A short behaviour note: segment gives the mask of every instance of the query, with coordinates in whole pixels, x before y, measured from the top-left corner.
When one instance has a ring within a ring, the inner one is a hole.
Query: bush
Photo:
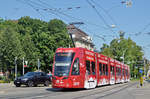
[[[0,83],[10,83],[10,81],[6,80],[8,81],[2,80],[0,80]]]
[[[5,76],[0,76],[0,83],[10,83],[11,80],[6,78]]]
[[[0,80],[0,83],[4,83],[4,80]]]

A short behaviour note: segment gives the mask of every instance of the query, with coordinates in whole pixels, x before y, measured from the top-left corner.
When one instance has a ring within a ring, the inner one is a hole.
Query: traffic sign
[[[140,69],[139,71],[142,75],[143,72],[144,71]]]

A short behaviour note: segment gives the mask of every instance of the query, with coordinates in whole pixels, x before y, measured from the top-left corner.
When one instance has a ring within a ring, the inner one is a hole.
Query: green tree
[[[36,63],[38,56],[39,52],[37,48],[35,46],[33,42],[30,34],[28,33],[27,33],[21,37],[20,42],[21,40],[22,49],[25,54],[23,57],[24,57],[25,61],[28,61],[28,67],[30,67],[25,69],[29,70],[31,68],[36,68],[37,64],[37,61]]]
[[[9,72],[13,70],[14,68],[14,61],[15,57],[21,58],[24,53],[22,50],[22,48],[19,38],[20,37],[16,31],[10,26],[6,26],[2,28],[4,29],[0,31],[1,36],[0,45],[0,51],[1,55],[0,53],[1,56],[0,56],[2,63],[2,68],[4,72],[6,71],[10,71]]]
[[[37,69],[37,60],[40,59],[41,65],[40,69],[43,69],[41,70],[46,71],[51,70],[51,66],[52,68],[54,54],[57,48],[62,47],[68,47],[73,44],[72,43],[69,36],[67,32],[66,25],[63,21],[57,19],[51,20],[48,22],[43,21],[38,19],[33,19],[27,16],[26,16],[16,20],[4,20],[0,21],[0,66],[3,67],[4,71],[6,71],[10,69],[14,69],[14,58],[17,57],[18,57],[18,71],[22,72],[22,60],[23,58],[28,61],[28,65],[32,67],[30,68],[26,68],[27,71],[32,71]]]
[[[70,44],[71,46],[71,41],[68,34],[67,33],[66,25],[63,21],[56,19],[52,20],[48,22],[46,22],[36,19],[32,19],[29,17],[23,17],[18,20],[19,27],[18,32],[19,30],[20,34],[24,36],[27,33],[29,33],[31,36],[33,42],[37,50],[35,52],[37,56],[37,60],[39,58],[41,62],[41,69],[45,71],[50,70],[48,69],[52,69],[51,68],[53,61],[54,54],[57,48],[62,47],[69,47]]]

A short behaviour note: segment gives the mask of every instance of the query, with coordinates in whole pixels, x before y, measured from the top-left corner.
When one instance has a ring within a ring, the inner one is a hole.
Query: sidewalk
[[[0,94],[5,94],[7,90],[13,89],[15,86],[13,83],[14,82],[10,83],[0,83]]]
[[[138,81],[137,85],[135,87],[131,88],[130,87],[130,92],[131,94],[129,95],[132,95],[134,99],[149,99],[150,95],[150,81],[144,81],[143,87],[142,85],[141,87],[139,82],[141,81]]]
[[[144,88],[149,87],[150,89],[150,80],[144,80],[143,85],[144,86],[140,86],[140,81],[138,81],[137,88],[141,88],[140,87]]]
[[[2,88],[7,88],[15,86],[13,83],[13,82],[9,83],[0,83],[0,91],[4,89]]]

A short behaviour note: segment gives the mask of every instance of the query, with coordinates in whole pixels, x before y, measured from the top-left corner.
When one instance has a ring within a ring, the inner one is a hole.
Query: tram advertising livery
[[[52,76],[53,74],[52,83],[52,87],[55,88],[85,88],[87,89],[94,88],[97,86],[112,84],[127,82],[128,82],[130,78],[129,73],[130,73],[129,66],[118,61],[103,55],[86,49],[84,48],[58,48],[56,51],[54,59]]]

